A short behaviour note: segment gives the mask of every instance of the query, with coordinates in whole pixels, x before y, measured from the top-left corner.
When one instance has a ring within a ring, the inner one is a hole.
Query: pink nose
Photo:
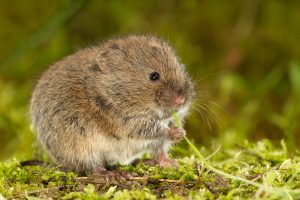
[[[176,96],[174,100],[174,101],[176,105],[180,105],[184,104],[186,99],[184,98],[186,97],[180,96]]]

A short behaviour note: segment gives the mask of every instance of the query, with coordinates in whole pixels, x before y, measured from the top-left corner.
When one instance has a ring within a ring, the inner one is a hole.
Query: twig
[[[207,160],[208,160],[218,152],[219,152],[220,148],[221,150],[221,144],[217,149],[216,151],[215,151],[211,154],[204,159]]]

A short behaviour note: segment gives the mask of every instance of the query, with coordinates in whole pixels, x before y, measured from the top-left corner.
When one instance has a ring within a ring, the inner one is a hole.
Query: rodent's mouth
[[[174,111],[164,108],[156,108],[152,110],[157,114],[157,115],[159,119],[164,119],[170,116],[170,114]]]
[[[178,113],[182,113],[186,112],[189,106],[189,101],[187,101],[183,104],[179,105],[171,105],[168,103],[167,103],[163,105],[156,105],[154,110],[153,108],[153,111],[157,113],[158,117],[161,119],[163,119],[171,117],[174,112]]]

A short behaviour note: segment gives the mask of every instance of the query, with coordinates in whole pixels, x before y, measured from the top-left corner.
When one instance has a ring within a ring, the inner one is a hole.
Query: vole
[[[184,129],[175,127],[171,112],[177,112],[182,123],[195,96],[193,81],[179,60],[174,51],[166,41],[153,36],[145,36],[131,35],[107,40],[100,44],[82,49],[66,57],[49,67],[39,80],[32,95],[30,109],[32,124],[37,134],[38,140],[49,156],[62,166],[78,172],[102,172],[109,166],[116,164],[129,164],[134,160],[141,157],[146,152],[153,153],[156,161],[162,167],[177,167],[176,161],[169,158],[167,153],[171,145],[181,140],[185,134]]]

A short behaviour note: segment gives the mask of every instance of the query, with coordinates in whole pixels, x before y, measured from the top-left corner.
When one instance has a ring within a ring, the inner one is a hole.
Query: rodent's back
[[[95,94],[92,93],[93,82],[93,78],[97,65],[89,58],[88,49],[84,49],[74,54],[51,66],[41,77],[37,84],[32,96],[30,109],[32,122],[36,130],[38,138],[50,156],[60,161],[60,155],[64,160],[64,153],[74,156],[75,153],[80,154],[80,149],[70,146],[70,141],[74,140],[73,145],[82,145],[75,142],[77,137],[78,141],[83,141],[91,132],[91,128],[94,122],[92,113],[93,111],[93,102],[91,99]],[[71,152],[65,152],[68,148]]]

